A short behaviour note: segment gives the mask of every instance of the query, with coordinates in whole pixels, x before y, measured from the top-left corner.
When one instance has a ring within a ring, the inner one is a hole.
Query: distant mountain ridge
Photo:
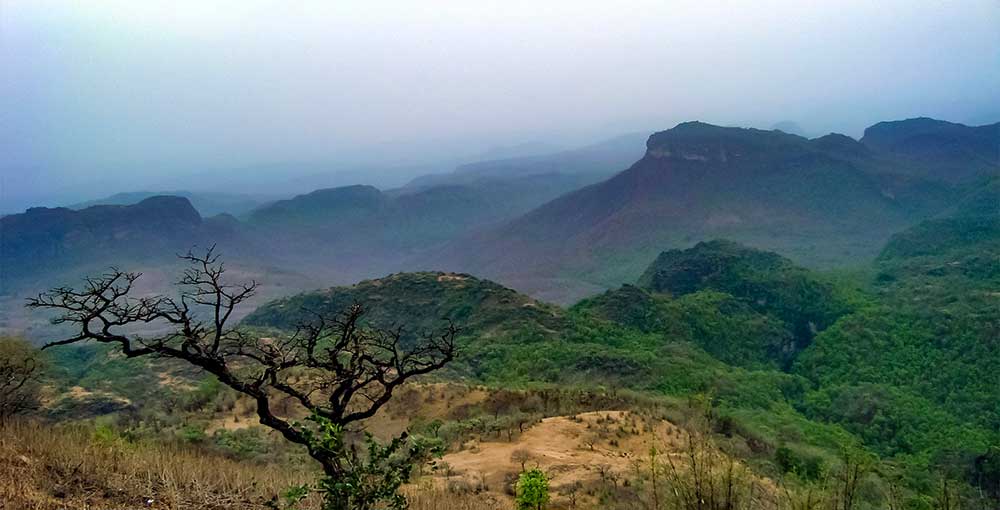
[[[133,205],[108,205],[94,206],[78,211],[66,208],[32,208],[22,214],[8,215],[0,219],[0,261],[0,278],[4,288],[19,279],[81,263],[104,259],[104,266],[112,261],[130,258],[160,257],[165,251],[173,254],[194,244],[223,234],[206,223],[186,198],[165,196],[153,196]]]
[[[664,246],[685,246],[699,240],[724,237],[780,252],[809,265],[827,266],[872,259],[891,234],[939,212],[969,191],[970,180],[956,186],[951,168],[954,157],[915,176],[907,158],[900,158],[869,139],[870,144],[833,134],[811,140],[779,131],[721,127],[699,122],[687,122],[648,137],[646,154],[628,169],[607,180],[560,197],[499,228],[460,241],[432,256],[436,260],[447,259],[448,267],[508,281],[564,281],[569,277],[606,285],[635,278],[646,260]],[[874,128],[875,134],[885,130],[918,131],[910,125],[925,123],[920,119]],[[979,139],[980,128],[955,128],[956,135]],[[969,165],[980,161],[979,155],[968,157]]]
[[[635,133],[620,136],[576,149],[567,150],[546,154],[497,159],[461,165],[450,173],[421,176],[408,183],[404,188],[419,188],[443,184],[468,184],[506,178],[534,175],[552,175],[575,176],[586,185],[614,174],[633,162],[636,158],[641,156],[645,135]]]
[[[362,185],[323,189],[256,207],[241,222],[229,215],[203,219],[189,199],[152,197],[130,206],[97,206],[80,210],[40,208],[2,218],[4,287],[40,276],[127,259],[157,260],[192,247],[221,243],[229,256],[279,269],[290,268],[342,282],[403,270],[428,269],[457,270],[482,275],[564,303],[638,277],[648,261],[665,248],[682,248],[703,240],[723,237],[781,253],[800,263],[823,267],[873,259],[888,236],[968,201],[988,208],[997,194],[991,136],[1000,124],[972,128],[926,118],[872,125],[861,142],[835,133],[811,140],[784,132],[722,127],[691,121],[647,137],[645,153],[625,170],[613,175],[614,165],[631,158],[629,148],[638,137],[632,134],[576,150],[468,165],[437,180],[385,191]],[[926,140],[925,153],[935,155],[914,166],[916,140]],[[205,196],[207,207],[226,207],[222,198]],[[127,201],[143,196],[143,192],[109,199]],[[964,163],[973,171],[955,172]]]
[[[442,242],[479,228],[500,224],[579,186],[576,177],[554,174],[540,174],[494,179],[466,184],[442,184],[421,188],[382,191],[372,186],[359,185],[319,190],[263,206],[253,211],[246,219],[249,225],[266,230],[310,236],[317,233],[328,237],[317,238],[318,243],[362,243],[376,241],[383,246],[406,250],[418,249]]]
[[[220,249],[231,261],[259,266],[257,271],[292,269],[340,283],[403,268],[408,257],[476,229],[498,224],[596,179],[591,173],[558,173],[545,168],[509,174],[468,174],[472,179],[382,191],[372,186],[356,185],[322,189],[283,200],[270,201],[240,194],[179,191],[175,194],[177,208],[162,208],[155,219],[138,214],[160,199],[157,192],[122,193],[65,208],[33,210],[5,217],[0,235],[3,239],[3,278],[0,288],[9,290],[46,281],[56,282],[59,275],[137,259],[150,264],[176,262],[173,256],[196,245],[204,247],[219,243]],[[173,228],[159,228],[158,222],[190,222],[185,235],[175,235]],[[121,231],[118,224],[127,224],[136,217],[134,232]],[[127,246],[114,247],[114,239],[128,242]],[[64,232],[76,232],[64,240]]]
[[[901,121],[881,122],[866,129],[861,143],[882,154],[901,161],[896,170],[901,173],[951,182],[964,182],[997,174],[1000,170],[1000,122],[987,125],[973,127],[929,118],[923,117]]]
[[[239,217],[253,210],[270,199],[248,195],[211,192],[195,192],[179,190],[156,192],[146,191],[117,193],[103,198],[73,204],[66,206],[70,209],[78,210],[97,205],[130,205],[138,203],[148,198],[159,196],[174,196],[188,199],[201,216],[208,217],[220,214],[227,214]]]

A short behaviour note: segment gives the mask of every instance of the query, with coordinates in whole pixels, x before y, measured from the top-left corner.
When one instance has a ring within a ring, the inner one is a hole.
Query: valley
[[[334,1],[0,1],[0,510],[1000,510],[1000,65],[1000,4],[997,0],[753,1]]]
[[[36,209],[0,218],[3,229],[3,329],[44,343],[73,335],[72,323],[46,324],[53,315],[22,307],[24,298],[116,265],[139,274],[120,297],[150,308],[109,308],[138,344],[179,354],[128,357],[115,347],[121,337],[48,349],[36,429],[15,421],[0,442],[0,500],[23,501],[27,508],[221,508],[322,508],[316,492],[294,492],[313,483],[317,470],[312,452],[265,426],[256,400],[221,381],[253,374],[244,364],[270,360],[311,331],[325,343],[349,309],[360,306],[356,332],[372,332],[372,348],[415,349],[452,325],[454,359],[400,387],[382,407],[341,432],[352,445],[409,434],[409,444],[432,449],[399,484],[414,509],[510,508],[518,491],[514,483],[534,468],[546,473],[551,508],[689,508],[688,487],[730,487],[730,493],[699,495],[748,509],[842,508],[846,490],[865,508],[941,508],[943,497],[966,508],[985,508],[1000,495],[997,461],[1000,276],[1000,163],[984,156],[982,129],[920,119],[872,126],[860,142],[834,134],[811,140],[785,133],[687,123],[650,136],[644,157],[622,172],[575,174],[552,162],[578,152],[491,164],[429,178],[394,191],[361,185],[324,190],[263,204],[237,218],[225,213],[205,218],[187,197],[135,197],[138,202],[69,209]],[[171,346],[170,324],[202,318],[156,306],[213,303],[197,294],[165,301],[189,261],[176,256],[211,246],[200,285],[214,282],[213,263],[224,262],[226,285],[255,281],[253,292],[232,302],[233,327],[219,334],[234,343],[235,372],[212,372],[212,356],[191,365]],[[296,428],[314,417],[300,388],[315,383],[314,365],[272,379],[270,414]],[[910,154],[914,136],[924,144],[947,138],[933,158]]]

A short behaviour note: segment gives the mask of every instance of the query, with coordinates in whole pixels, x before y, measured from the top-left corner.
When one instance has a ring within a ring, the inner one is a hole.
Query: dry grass
[[[76,426],[50,427],[27,423],[15,423],[0,430],[0,506],[3,510],[106,509],[145,508],[178,509],[199,508],[212,509],[253,508],[292,485],[311,480],[310,465],[294,470],[285,465],[280,468],[239,462],[178,447],[154,444],[135,444],[95,438],[92,429]]]
[[[134,444],[95,437],[93,429],[83,426],[51,426],[25,422],[16,422],[0,430],[0,510],[118,510],[148,508],[179,510],[183,509],[240,510],[264,507],[265,502],[291,486],[313,481],[316,474],[310,466],[264,465],[238,461],[181,447],[158,444]],[[510,507],[503,499],[491,494],[455,494],[426,481],[406,489],[411,510],[505,510]],[[310,510],[318,508],[318,497],[314,495],[299,508]]]
[[[44,425],[20,421],[0,430],[0,510],[167,509],[240,509],[263,508],[265,502],[290,487],[316,481],[316,466],[307,461],[298,466],[277,458],[270,463],[232,460],[213,450],[187,445],[149,441],[130,443],[113,434],[95,434],[95,428],[84,424]],[[642,483],[648,467],[648,453],[653,445],[661,452],[660,462],[676,461],[683,465],[687,433],[658,415],[618,411],[596,411],[545,418],[512,437],[482,433],[467,437],[440,461],[447,470],[427,473],[405,489],[413,510],[496,510],[512,508],[508,479],[521,469],[511,455],[521,449],[530,453],[529,465],[542,467],[552,477],[553,499],[551,508],[631,508],[647,496],[648,483]],[[445,418],[466,407],[485,404],[489,390],[448,385],[422,385],[401,393],[378,415],[364,425],[379,437],[396,434],[418,419]],[[249,408],[239,405],[212,421],[212,429],[250,425],[253,421]],[[775,491],[769,482],[753,479],[766,495]],[[314,510],[320,506],[315,494],[300,508]],[[683,476],[674,481],[677,486],[687,485]]]
[[[512,505],[508,498],[504,498],[496,494],[486,493],[475,494],[469,493],[457,493],[443,489],[434,484],[423,483],[416,487],[409,487],[405,492],[410,503],[409,510],[510,510]]]
[[[578,484],[590,486],[604,479],[624,480],[630,476],[636,463],[641,461],[653,446],[667,453],[676,454],[680,451],[685,437],[679,428],[664,420],[647,420],[627,412],[617,411],[586,412],[570,417],[549,417],[534,425],[513,441],[469,441],[461,450],[447,454],[442,460],[454,472],[448,479],[453,483],[458,481],[467,486],[485,485],[489,490],[502,493],[506,490],[508,480],[520,472],[520,465],[513,457],[514,452],[522,451],[527,455],[526,466],[542,468],[551,478],[551,487],[555,494],[553,503],[564,503],[563,495],[570,486]]]

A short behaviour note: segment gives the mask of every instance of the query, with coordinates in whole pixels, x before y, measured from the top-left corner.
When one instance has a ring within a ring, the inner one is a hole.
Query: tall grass
[[[265,464],[234,460],[215,454],[180,445],[151,442],[128,442],[113,434],[81,424],[51,426],[22,420],[0,428],[0,510],[130,510],[149,508],[176,510],[187,509],[227,510],[263,508],[267,501],[291,487],[313,481],[318,473],[312,465]],[[411,510],[497,510],[510,508],[508,503],[488,494],[458,494],[447,491],[427,482],[406,488]],[[303,510],[319,509],[319,496],[314,494],[298,506]]]
[[[179,509],[196,508],[219,509],[260,507],[266,500],[294,485],[312,480],[311,466],[272,466],[241,462],[175,445],[148,442],[130,443],[83,425],[47,426],[26,422],[16,422],[0,429],[0,508],[14,510],[145,508]]]

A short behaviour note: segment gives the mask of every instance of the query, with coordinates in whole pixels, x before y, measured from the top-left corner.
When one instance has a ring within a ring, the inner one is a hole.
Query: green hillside
[[[806,412],[814,417],[843,424],[884,455],[912,457],[916,463],[945,463],[954,472],[968,472],[975,476],[997,476],[983,472],[984,456],[1000,439],[1000,317],[1000,218],[993,216],[964,216],[928,221],[893,237],[877,261],[876,301],[872,305],[846,317],[816,337],[815,343],[798,358],[792,372],[808,377],[818,389],[807,398]]]
[[[243,322],[249,326],[287,328],[309,316],[304,310],[334,311],[356,302],[369,306],[372,325],[404,324],[415,330],[430,328],[443,317],[463,325],[462,354],[446,376],[511,387],[553,382],[560,385],[622,387],[682,398],[708,395],[727,427],[725,432],[754,447],[743,455],[765,473],[779,473],[790,465],[834,466],[841,450],[858,444],[894,466],[913,494],[914,506],[934,492],[943,475],[966,487],[983,486],[995,475],[984,459],[1000,439],[1000,391],[995,368],[999,365],[997,290],[1000,286],[998,227],[996,219],[968,217],[929,221],[894,237],[880,256],[867,294],[797,266],[781,256],[721,240],[661,253],[639,281],[585,300],[568,309],[542,303],[496,284],[466,275],[439,273],[400,274],[277,301],[259,309]],[[775,457],[778,447],[794,461]]]
[[[825,329],[848,310],[848,306],[831,285],[821,281],[808,271],[795,265],[789,260],[774,253],[748,248],[733,242],[719,240],[699,243],[689,250],[671,250],[662,253],[640,278],[639,284],[652,291],[680,296],[703,290],[713,290],[730,294],[749,307],[761,313],[770,315],[786,323],[791,329],[799,346],[806,346],[817,331]]]

